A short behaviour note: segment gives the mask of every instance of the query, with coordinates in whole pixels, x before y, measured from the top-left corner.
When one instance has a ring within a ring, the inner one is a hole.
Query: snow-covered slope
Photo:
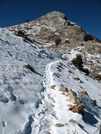
[[[42,104],[44,105],[40,106],[43,102],[42,102],[44,98],[44,94],[43,94],[45,89],[43,86],[43,78],[45,67],[47,63],[54,60],[55,54],[52,53],[48,51],[44,48],[40,48],[40,45],[39,45],[35,43],[26,43],[22,41],[22,39],[13,35],[9,32],[2,29],[0,29],[0,109],[0,134],[6,133],[7,134],[16,134],[18,133],[29,134],[34,131],[35,131],[36,134],[40,132],[41,130],[41,120],[45,120],[43,119],[44,117],[40,115],[42,114],[43,116],[43,112],[47,109],[47,104]],[[26,69],[24,65],[26,63],[27,63],[33,67],[35,71],[34,72],[34,73],[27,69]],[[31,126],[35,125],[36,129]]]
[[[24,42],[21,38],[14,35],[10,32],[4,29],[0,29],[0,134],[68,134],[85,134],[90,133],[88,134],[98,133],[100,124],[101,116],[101,83],[91,78],[78,70],[71,64],[69,60],[65,61],[63,59],[53,52],[48,50],[35,42],[31,42],[27,40]],[[61,87],[68,88],[66,89],[75,91],[82,102],[85,106],[84,113],[84,120],[81,114],[75,113],[69,110],[70,105],[76,105],[69,101],[69,96],[67,96],[68,92],[67,91],[63,92],[59,90]],[[25,63],[28,63],[35,71],[31,71],[30,69],[26,68]],[[85,90],[89,96],[81,94],[81,90]],[[78,76],[79,80],[72,79]]]
[[[48,85],[56,85],[55,90],[53,90],[52,95],[55,101],[54,105],[54,109],[56,113],[57,116],[56,119],[53,119],[54,124],[59,123],[64,124],[64,127],[60,128],[62,129],[58,129],[56,126],[52,126],[53,131],[52,133],[56,132],[55,133],[57,134],[60,133],[64,134],[68,130],[69,133],[72,134],[73,132],[81,134],[86,133],[93,134],[97,129],[98,126],[99,128],[101,117],[101,84],[96,81],[95,81],[88,76],[86,76],[78,70],[68,62],[60,61],[56,61],[49,64],[48,71],[47,71],[49,75],[46,76],[50,76],[50,81]],[[68,111],[70,105],[72,104],[69,100],[68,96],[60,91],[59,90],[60,86],[68,88],[68,90],[72,90],[71,89],[77,93],[81,101],[84,103],[85,107],[85,114],[84,118],[85,122],[83,120],[81,115],[75,113],[75,114],[70,111]],[[83,95],[82,96],[81,91],[84,90],[88,92],[89,97],[85,95]],[[71,120],[73,120],[72,119],[78,123],[79,125],[79,127],[78,127],[77,123],[76,125],[68,122]],[[80,79],[77,81],[73,79],[73,76],[77,77]],[[93,102],[95,100],[96,100],[98,106],[95,106]],[[57,69],[57,64],[58,66],[61,62],[62,66],[61,67]],[[80,128],[79,129],[80,126],[83,130],[83,132]]]

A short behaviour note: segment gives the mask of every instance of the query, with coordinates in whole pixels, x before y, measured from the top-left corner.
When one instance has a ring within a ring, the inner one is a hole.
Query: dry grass
[[[95,72],[91,72],[91,77],[92,77],[97,80],[100,81],[101,79],[101,75]]]

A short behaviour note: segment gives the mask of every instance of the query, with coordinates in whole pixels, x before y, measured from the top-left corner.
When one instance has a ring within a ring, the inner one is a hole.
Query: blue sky
[[[72,21],[75,22],[81,26],[89,33],[97,37],[101,40],[101,0],[0,0],[0,27],[5,27],[17,24],[24,22],[29,19],[31,20],[36,19],[41,16],[46,14],[47,13],[54,10],[62,12],[66,15],[67,19]]]

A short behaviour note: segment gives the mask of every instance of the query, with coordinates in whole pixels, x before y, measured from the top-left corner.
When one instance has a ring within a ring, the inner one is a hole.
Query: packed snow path
[[[48,95],[50,98],[51,105],[53,108],[50,113],[51,128],[49,132],[53,134],[63,134],[68,132],[70,134],[76,133],[81,134],[87,134],[87,133],[91,134],[96,132],[97,129],[98,134],[100,130],[99,129],[101,117],[101,110],[99,106],[94,106],[93,101],[98,99],[99,101],[97,102],[100,107],[100,96],[101,92],[99,89],[100,87],[100,83],[99,83],[88,76],[86,76],[82,73],[81,73],[68,62],[64,62],[63,60],[58,60],[56,61],[50,62],[50,63],[46,65],[45,74],[46,76],[44,81],[46,89],[46,90],[48,93]],[[59,89],[62,85],[63,86],[73,90],[77,92],[79,97],[85,105],[85,117],[86,121],[84,122],[82,117],[80,114],[76,114],[68,110],[70,105],[73,103],[69,102],[69,98],[63,94],[62,93]],[[80,94],[80,90],[81,91],[84,89],[89,93],[90,97],[85,96]],[[75,76],[79,77],[80,80],[78,82],[71,77]],[[79,125],[71,123],[70,120],[72,120],[72,119],[78,123]],[[56,126],[57,124],[62,125],[62,127],[58,127]],[[53,89],[51,88],[52,86],[56,88]],[[62,66],[59,68],[60,64]],[[83,87],[80,89],[81,85]],[[92,114],[90,113],[91,111],[92,113]],[[89,86],[89,90],[88,88]],[[91,93],[92,91],[92,95]]]

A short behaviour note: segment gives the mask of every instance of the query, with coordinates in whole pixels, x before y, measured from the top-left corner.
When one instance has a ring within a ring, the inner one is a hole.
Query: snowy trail
[[[54,98],[54,94],[51,90],[50,88],[53,82],[53,80],[52,73],[50,69],[51,67],[55,62],[51,62],[47,64],[45,68],[43,80],[43,87],[45,88],[45,92],[44,97],[45,95],[45,101],[48,103],[47,108],[48,108],[47,111],[47,116],[50,126],[50,130],[49,128],[48,133],[51,132],[51,127],[53,123],[52,121],[53,115],[52,115],[54,112],[53,108],[54,104],[53,106],[53,102],[52,98]]]
[[[76,72],[72,69],[72,66],[68,64],[69,66],[66,67],[62,60],[55,60],[57,61],[50,62],[50,63],[46,65],[45,72],[45,76],[43,82],[45,84],[43,84],[46,90],[49,104],[49,106],[51,102],[54,106],[53,109],[50,113],[51,125],[50,133],[55,134],[63,134],[68,132],[70,134],[76,133],[81,134],[87,134],[86,129],[85,128],[87,127],[88,132],[89,130],[89,126],[90,128],[91,126],[87,124],[82,120],[82,116],[79,114],[75,114],[72,112],[68,111],[69,107],[68,106],[72,104],[71,102],[67,101],[69,99],[59,91],[59,87],[63,84],[64,86],[66,83],[66,87],[71,86],[69,87],[74,88],[78,93],[78,89],[75,88],[75,86],[79,83],[77,82],[76,82],[72,79],[71,78],[73,74],[71,74]],[[64,67],[65,68],[61,71],[60,69],[60,71],[62,75],[58,76],[58,71],[56,70],[57,66],[60,63],[62,63]],[[70,123],[69,120],[70,120],[73,119],[80,123],[80,124],[84,125],[85,129],[84,127],[83,130],[79,125]],[[68,82],[64,80],[66,80],[67,79],[65,74],[65,70],[67,73],[70,68],[72,71],[72,73],[68,73]],[[56,127],[56,123],[57,124],[59,123],[64,125],[64,127],[59,127],[61,128]],[[76,75],[78,74],[80,79],[81,79],[81,77],[84,82],[84,78],[82,78],[83,75],[77,73]],[[96,130],[92,125],[92,132],[91,130],[90,134]],[[55,89],[54,90],[52,89],[51,88],[52,85],[56,85]],[[84,101],[86,100],[86,96],[85,95]],[[89,82],[87,82],[86,84],[87,86]],[[52,101],[52,98],[54,98],[54,101]],[[70,85],[73,84],[74,82],[74,85]],[[89,101],[91,101],[90,98]],[[90,107],[90,104],[89,105]],[[53,114],[54,113],[56,114]],[[49,119],[49,116],[48,117]]]
[[[99,125],[101,118],[101,84],[95,80],[81,72],[72,65],[69,61],[65,61],[59,56],[55,53],[43,47],[39,44],[30,42],[24,42],[21,37],[17,37],[8,31],[1,29],[0,30],[0,89],[0,134],[60,134],[64,134],[66,133],[73,134],[74,132],[80,134],[85,134],[87,130],[88,134],[93,134],[97,129]],[[71,89],[76,92],[82,101],[85,105],[85,116],[86,122],[83,121],[81,114],[74,113],[68,110],[70,105],[74,104],[68,100],[70,99],[66,96],[67,92],[59,91],[60,87],[65,87],[69,90]],[[34,73],[29,69],[25,67],[25,63],[27,63],[34,69]],[[81,125],[80,126],[69,122],[72,118]],[[81,92],[83,90],[87,91],[89,96],[82,95]],[[72,76],[78,77],[80,80],[74,80]],[[94,105],[94,99],[98,106]],[[72,53],[68,56],[72,57]],[[60,126],[62,127],[58,127],[57,124]]]
[[[54,106],[52,111],[50,111],[50,115],[51,119],[50,117],[52,123],[51,126],[50,133],[55,134],[61,134],[59,133],[63,134],[67,132],[67,130],[70,132],[70,134],[75,131],[75,132],[79,132],[79,134],[81,133],[83,134],[87,134],[82,130],[76,125],[75,124],[76,131],[71,127],[73,126],[69,125],[70,129],[67,129],[68,127],[67,122],[66,124],[65,116],[63,116],[67,114],[67,116],[66,117],[71,115],[72,117],[73,115],[73,113],[68,115],[67,109],[67,104],[69,104],[66,99],[67,99],[66,97],[62,95],[60,91],[56,90],[57,91],[52,90],[51,87],[53,85],[57,85],[59,84],[55,81],[54,80],[53,76],[54,72],[52,69],[52,67],[57,65],[59,63],[58,59],[57,61],[52,62],[46,65],[45,72],[45,76],[43,81],[44,85],[45,89],[46,87],[47,97],[49,98],[51,98],[47,101],[53,104]],[[58,123],[63,124],[64,122],[64,127],[60,128],[59,128],[54,125]],[[54,98],[54,101],[52,102],[52,98]],[[64,110],[62,111],[61,112],[61,107]],[[58,89],[58,85],[57,88],[55,89]]]
[[[32,113],[34,114],[30,114],[28,118],[28,122],[26,123],[24,128],[23,130],[23,134],[44,134],[49,133],[51,124],[52,123],[51,120],[51,115],[52,117],[51,112],[53,111],[52,107],[52,103],[50,102],[52,102],[51,98],[50,85],[52,84],[50,84],[52,80],[51,72],[50,69],[51,63],[50,63],[46,65],[44,72],[44,76],[42,78],[42,89],[39,95],[38,96],[38,100],[35,105],[35,106],[32,107],[33,111]]]
[[[50,132],[51,130],[52,120],[53,116],[52,113],[54,113],[52,101],[52,96],[54,99],[54,95],[50,89],[50,87],[53,82],[52,74],[50,68],[54,63],[55,62],[53,62],[46,64],[46,66],[44,71],[44,75],[42,79],[42,87],[43,87],[41,92],[40,93],[36,106],[37,107],[33,107],[34,109],[34,111],[32,111],[36,114],[33,114],[29,115],[28,119],[29,121],[27,122],[23,131],[23,134],[31,134],[29,133],[36,134],[46,134]]]

